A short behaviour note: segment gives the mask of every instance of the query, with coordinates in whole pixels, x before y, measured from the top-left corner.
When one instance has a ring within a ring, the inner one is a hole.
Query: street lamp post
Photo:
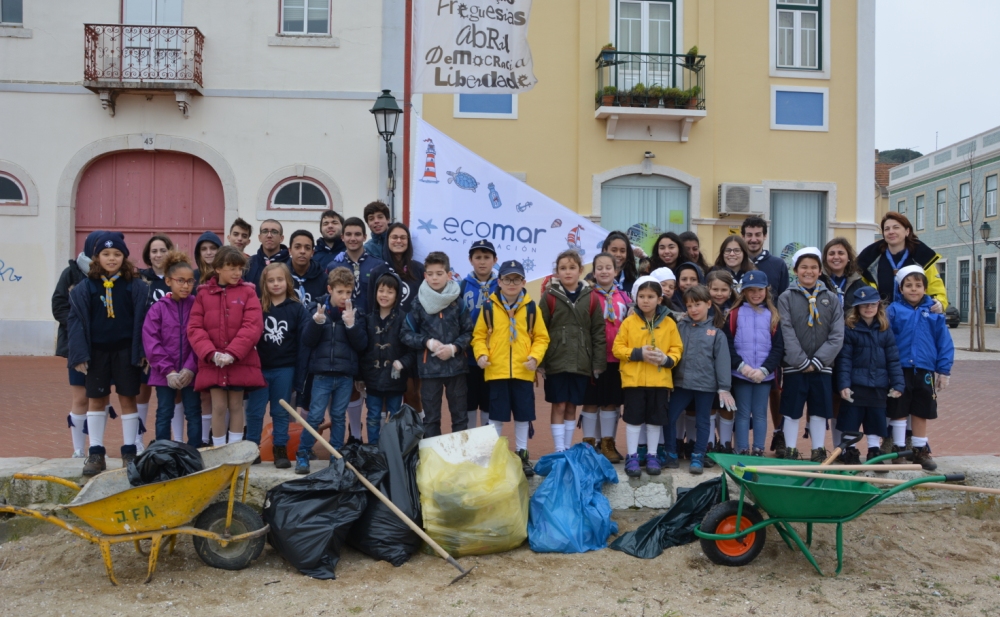
[[[1000,240],[989,240],[991,233],[991,227],[988,222],[984,221],[981,225],[979,229],[980,235],[984,243],[1000,248]]]
[[[378,132],[385,142],[386,146],[388,173],[387,183],[389,204],[395,221],[395,200],[394,158],[392,145],[391,141],[396,131],[399,117],[402,112],[390,90],[385,88],[370,111],[374,115]]]

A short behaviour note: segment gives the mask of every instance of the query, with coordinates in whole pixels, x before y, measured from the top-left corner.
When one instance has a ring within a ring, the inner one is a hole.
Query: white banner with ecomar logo
[[[430,251],[442,251],[448,254],[454,270],[463,276],[470,271],[468,252],[474,242],[484,238],[493,243],[500,261],[516,260],[523,263],[528,280],[540,279],[552,272],[557,254],[569,248],[578,250],[586,264],[599,251],[608,231],[586,218],[551,199],[472,152],[423,120],[418,118],[413,181],[411,185],[410,228],[414,246],[414,259],[421,261]]]
[[[513,94],[530,90],[536,83],[527,35],[532,0],[415,0],[413,12],[413,93]]]

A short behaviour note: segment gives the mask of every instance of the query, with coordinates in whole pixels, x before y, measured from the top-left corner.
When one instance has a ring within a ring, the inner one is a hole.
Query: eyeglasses
[[[739,254],[743,252],[742,249],[738,248],[728,248],[723,251],[723,253],[728,255],[732,255]]]
[[[274,229],[261,229],[260,234],[266,236],[276,236],[281,235],[281,231]]]
[[[512,285],[518,284],[522,283],[525,279],[521,277],[506,277],[499,279],[501,283]]]
[[[182,286],[193,286],[195,283],[195,279],[170,278],[168,280]]]

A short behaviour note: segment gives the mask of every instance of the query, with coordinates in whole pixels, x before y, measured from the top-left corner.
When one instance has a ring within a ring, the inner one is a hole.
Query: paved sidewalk
[[[61,358],[0,356],[0,392],[3,398],[0,408],[3,430],[0,434],[0,457],[21,457],[59,458],[68,456],[72,449],[66,418],[69,411],[69,393],[65,360]],[[1000,421],[995,417],[1000,396],[1000,363],[977,360],[957,360],[950,387],[940,395],[939,420],[932,422],[930,435],[935,455],[1000,454]],[[528,446],[533,459],[553,451],[549,425],[550,408],[540,387],[536,391],[537,420],[534,424],[536,434]],[[106,446],[112,456],[116,456],[121,444],[120,421],[108,423]],[[960,346],[963,339],[967,342],[968,329],[952,330]],[[618,440],[620,452],[625,450],[624,424],[620,422]],[[977,354],[1000,362],[1000,353]],[[513,444],[513,427],[508,425],[505,434]],[[450,426],[450,418],[445,410],[442,426]],[[809,443],[800,440],[799,448],[808,452]],[[575,442],[579,442],[582,436],[579,428],[575,433]],[[149,424],[153,424],[155,412],[150,410]],[[1000,330],[995,344],[1000,348]],[[120,409],[114,396],[111,403]]]

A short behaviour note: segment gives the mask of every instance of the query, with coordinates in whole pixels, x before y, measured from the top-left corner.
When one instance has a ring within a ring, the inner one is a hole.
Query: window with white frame
[[[935,263],[938,273],[943,285],[947,289],[947,262],[940,260]]]
[[[776,59],[777,67],[783,69],[793,69],[816,70],[821,69],[821,0],[778,0],[777,6]]]
[[[964,183],[960,185],[959,197],[960,195],[960,221],[967,222],[970,220],[970,183]]]
[[[674,0],[617,0],[617,27],[616,42],[619,53],[616,78],[619,89],[629,89],[640,83],[651,86],[671,87],[677,85],[673,58],[657,54],[676,54],[676,9]]]
[[[897,212],[905,215],[906,211],[906,203],[905,199],[903,200],[899,200],[897,203]]]
[[[0,205],[27,205],[26,193],[23,187],[19,181],[11,175],[0,173]]]
[[[12,24],[21,25],[23,22],[23,11],[22,0],[0,0],[0,23],[5,24]]]
[[[936,216],[938,228],[939,227],[945,226],[947,222],[947,205],[946,190],[942,189],[937,191]]]
[[[325,188],[315,180],[304,178],[293,178],[278,184],[272,192],[268,205],[268,209],[280,210],[284,209],[297,210],[326,210],[330,203],[330,198]]]
[[[512,94],[454,94],[453,118],[506,119],[518,119],[518,95]]]
[[[997,215],[997,195],[998,175],[991,175],[986,178],[986,204],[985,202],[986,208],[985,216],[990,217]]]
[[[923,230],[925,225],[924,221],[925,221],[924,205],[925,197],[924,195],[918,195],[915,199],[916,225],[916,230]]]
[[[330,0],[281,0],[281,33],[291,35],[326,35],[330,33]]]

